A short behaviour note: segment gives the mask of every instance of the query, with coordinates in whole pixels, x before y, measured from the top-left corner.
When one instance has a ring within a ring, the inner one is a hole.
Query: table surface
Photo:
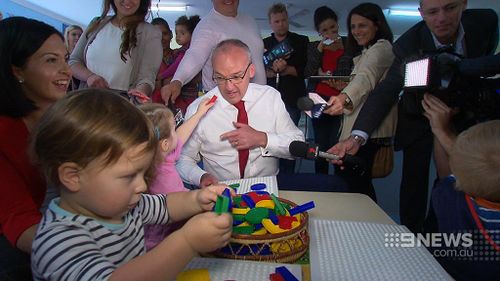
[[[298,191],[293,191],[279,190],[279,196],[300,205],[310,201],[314,201],[315,205],[314,209],[308,211],[311,218],[352,221],[367,222],[391,224],[396,224],[376,203],[364,194],[354,193],[320,192]]]

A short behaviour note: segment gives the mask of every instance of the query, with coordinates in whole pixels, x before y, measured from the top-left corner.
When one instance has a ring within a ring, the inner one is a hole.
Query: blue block
[[[254,184],[249,188],[254,191],[261,190],[267,189],[266,188],[266,184],[264,183],[256,183],[258,184]]]
[[[289,210],[290,215],[292,216],[296,214],[304,212],[311,209],[315,207],[314,201],[311,201],[302,205],[297,206]]]
[[[246,203],[249,208],[255,208],[255,203],[251,198],[251,197],[245,194],[244,193],[241,197],[244,202]]]
[[[281,266],[276,268],[275,272],[281,275],[285,280],[286,281],[298,281],[298,280],[285,266]]]

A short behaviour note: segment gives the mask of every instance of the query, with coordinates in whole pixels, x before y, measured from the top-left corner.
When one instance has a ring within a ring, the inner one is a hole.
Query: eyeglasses
[[[212,78],[214,82],[218,85],[222,85],[226,83],[227,82],[229,82],[233,84],[238,84],[242,82],[251,64],[251,61],[247,66],[244,72],[241,76],[236,76],[228,78],[220,76],[213,76]]]

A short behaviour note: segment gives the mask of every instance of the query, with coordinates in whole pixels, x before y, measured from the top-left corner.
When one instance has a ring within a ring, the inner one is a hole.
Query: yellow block
[[[232,213],[238,215],[245,215],[249,212],[250,208],[232,208]]]
[[[275,208],[275,203],[271,200],[262,200],[256,203],[256,207],[260,207],[264,208],[273,209]]]
[[[303,244],[301,240],[297,239],[290,239],[290,240],[278,242],[271,243],[271,251],[276,254],[282,253],[286,253],[291,251],[302,246]]]
[[[196,269],[184,271],[177,275],[176,280],[179,281],[211,281],[210,276],[208,269],[204,268],[205,269]]]
[[[278,233],[286,232],[288,230],[282,229],[278,226],[274,224],[273,223],[270,219],[263,219],[262,222],[262,224],[267,231],[273,234]]]

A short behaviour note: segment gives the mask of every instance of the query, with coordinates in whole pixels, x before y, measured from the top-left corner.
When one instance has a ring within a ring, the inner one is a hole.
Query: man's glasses
[[[242,82],[251,64],[251,61],[247,66],[244,72],[241,76],[236,76],[228,78],[220,76],[213,76],[212,78],[214,82],[218,85],[222,85],[226,83],[227,82],[229,82],[233,84],[238,84]]]

